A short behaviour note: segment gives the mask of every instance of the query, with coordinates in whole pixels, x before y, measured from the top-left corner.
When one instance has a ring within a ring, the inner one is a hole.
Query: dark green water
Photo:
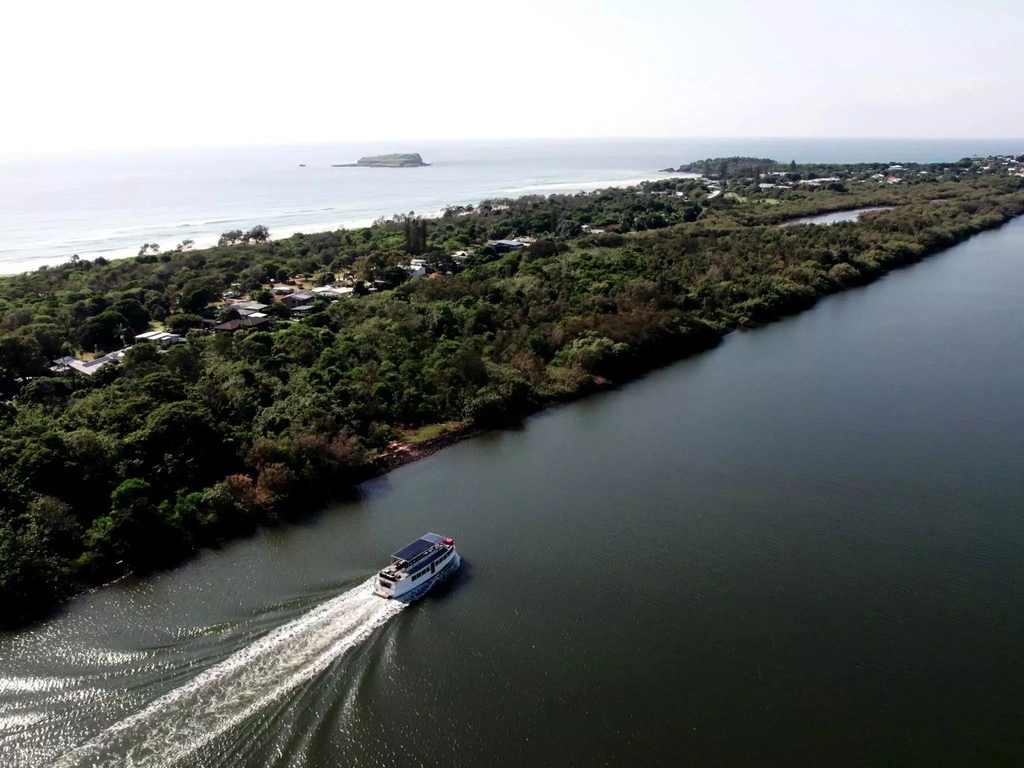
[[[1024,761],[1024,305],[1024,220],[858,290],[827,299],[810,312],[758,331],[734,334],[718,349],[585,401],[537,415],[520,429],[470,440],[363,487],[361,500],[329,509],[301,526],[270,532],[205,555],[175,572],[87,595],[45,625],[0,638],[0,764],[261,766],[784,765],[1011,765]],[[456,538],[465,563],[455,577],[406,610],[366,596],[364,583],[395,548],[430,529]]]

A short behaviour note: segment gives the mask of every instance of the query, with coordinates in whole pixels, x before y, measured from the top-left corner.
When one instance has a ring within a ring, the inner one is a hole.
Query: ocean
[[[377,217],[399,213],[436,214],[449,205],[474,204],[489,198],[587,191],[660,177],[659,169],[709,157],[743,155],[801,162],[952,161],[972,154],[1024,152],[1024,140],[915,140],[685,139],[564,140],[489,142],[410,142],[406,144],[347,144],[180,150],[162,152],[55,156],[0,160],[0,273],[13,273],[64,262],[75,254],[83,258],[134,256],[143,243],[157,243],[168,251],[187,238],[201,246],[214,244],[221,232],[264,224],[274,237],[370,224]],[[331,164],[353,162],[363,155],[396,151],[419,152],[431,167],[403,169],[332,168]]]

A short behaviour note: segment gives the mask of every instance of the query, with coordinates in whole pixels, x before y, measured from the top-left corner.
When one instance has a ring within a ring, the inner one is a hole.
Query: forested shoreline
[[[39,615],[83,586],[175,564],[190,553],[319,506],[375,472],[378,458],[399,443],[442,433],[441,425],[500,426],[553,402],[576,398],[605,380],[620,381],[717,344],[726,333],[807,309],[821,296],[866,283],[1024,213],[1024,178],[1016,170],[1023,158],[991,158],[932,165],[801,165],[748,158],[723,158],[691,165],[703,178],[667,178],[628,189],[494,201],[449,209],[437,220],[398,214],[371,227],[269,240],[265,228],[226,234],[218,247],[194,251],[187,242],[168,250],[147,243],[138,257],[110,262],[80,260],[0,279],[0,619],[10,626]],[[318,295],[301,321],[292,319],[274,287],[349,286],[352,292],[334,303]],[[211,325],[231,316],[240,297],[264,303],[269,321],[231,333],[211,332]],[[867,206],[894,206],[848,224],[779,227],[788,219]],[[53,369],[56,358],[94,356],[124,348],[124,357],[89,376]],[[183,334],[183,342],[164,350],[134,337],[155,328]],[[427,275],[410,278],[413,258]]]

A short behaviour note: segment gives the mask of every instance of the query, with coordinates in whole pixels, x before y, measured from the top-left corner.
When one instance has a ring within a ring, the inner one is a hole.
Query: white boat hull
[[[448,553],[421,570],[392,583],[378,576],[375,581],[373,590],[374,594],[386,599],[413,600],[421,596],[433,585],[459,567],[461,560],[453,545]]]

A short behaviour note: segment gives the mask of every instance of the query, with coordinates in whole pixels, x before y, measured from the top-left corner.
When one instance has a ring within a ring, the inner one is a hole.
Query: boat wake
[[[191,756],[206,744],[326,669],[334,661],[359,645],[375,630],[406,607],[403,602],[383,600],[372,593],[373,578],[271,632],[132,715],[108,727],[92,739],[57,759],[55,766],[140,766],[173,764]]]

